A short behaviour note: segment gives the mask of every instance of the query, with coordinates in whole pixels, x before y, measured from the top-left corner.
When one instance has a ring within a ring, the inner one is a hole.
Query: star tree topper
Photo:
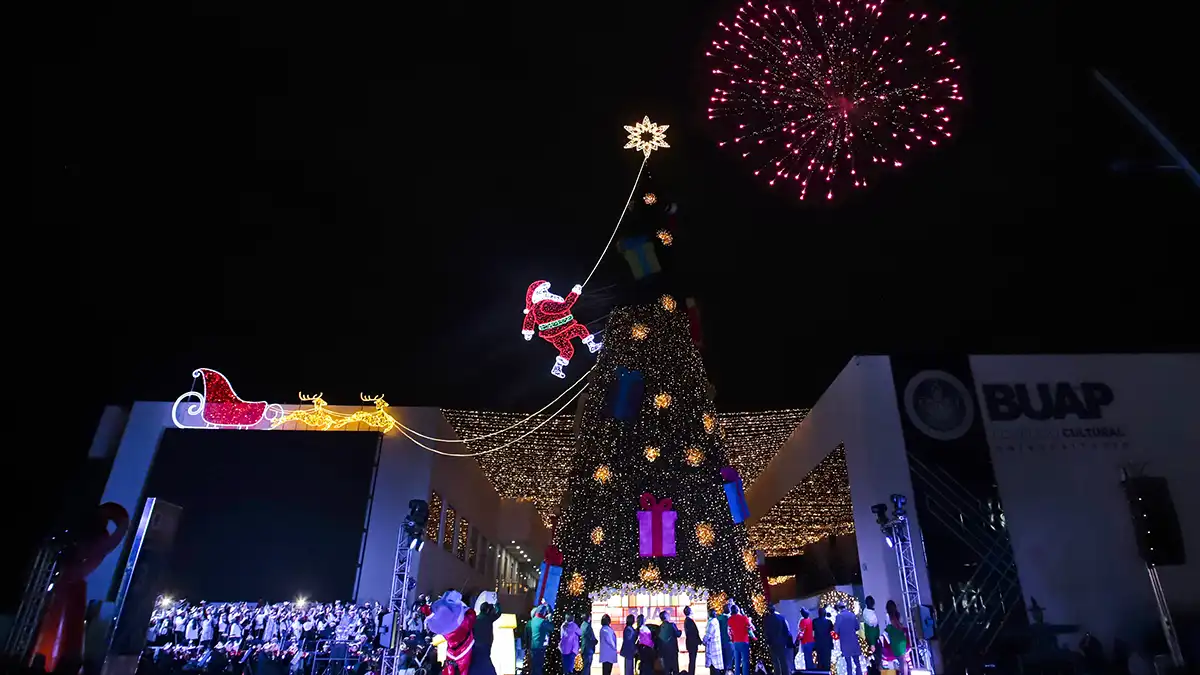
[[[671,148],[665,139],[665,133],[669,125],[658,125],[650,121],[649,117],[645,116],[643,120],[632,126],[623,126],[629,134],[629,140],[623,149],[633,149],[644,152],[647,159],[654,150],[662,148]]]

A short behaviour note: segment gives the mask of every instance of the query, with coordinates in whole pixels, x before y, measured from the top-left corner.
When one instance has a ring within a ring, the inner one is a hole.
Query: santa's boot
[[[582,339],[583,343],[588,346],[590,353],[595,353],[601,349],[604,343],[595,341],[595,334],[589,335]]]
[[[551,371],[553,375],[559,378],[566,378],[563,368],[570,362],[561,356],[557,356],[555,364]]]

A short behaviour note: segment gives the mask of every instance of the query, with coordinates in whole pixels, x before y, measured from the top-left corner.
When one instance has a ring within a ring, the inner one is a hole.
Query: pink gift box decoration
[[[678,515],[672,508],[673,504],[670,498],[656,499],[651,493],[644,493],[640,498],[640,510],[637,514],[639,526],[639,553],[641,557],[676,557],[676,538],[675,528]]]

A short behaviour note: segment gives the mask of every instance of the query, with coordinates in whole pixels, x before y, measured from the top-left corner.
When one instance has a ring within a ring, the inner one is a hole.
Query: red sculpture
[[[87,578],[107,555],[120,545],[129,527],[130,519],[128,512],[120,505],[110,502],[100,506],[90,528],[79,535],[74,545],[63,552],[58,568],[52,580],[51,595],[38,630],[33,655],[44,657],[46,672],[52,672],[63,664],[77,664],[82,662],[87,594]],[[108,532],[109,521],[116,525],[113,532]]]
[[[172,419],[179,428],[188,428],[177,415],[180,402],[189,397],[199,398],[199,403],[189,405],[186,411],[188,416],[200,416],[206,427],[245,429],[256,426],[265,419],[271,422],[284,414],[282,407],[278,404],[270,404],[265,401],[245,401],[239,398],[226,377],[218,371],[206,368],[200,368],[192,372],[193,378],[202,378],[203,392],[189,391],[177,398],[172,409]]]

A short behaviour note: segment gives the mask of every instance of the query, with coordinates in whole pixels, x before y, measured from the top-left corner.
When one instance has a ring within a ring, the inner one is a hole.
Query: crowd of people
[[[163,600],[153,612],[148,628],[147,647],[138,664],[138,675],[173,675],[177,673],[215,673],[240,675],[363,675],[379,672],[384,648],[388,646],[386,612],[378,603],[358,605],[346,602],[216,603]],[[402,618],[398,629],[402,631],[398,669],[436,673],[436,651],[431,647],[432,637],[424,628],[424,616],[428,616],[428,597],[419,596]]]
[[[769,605],[764,620],[764,638],[769,649],[770,663],[757,662],[752,665],[750,643],[758,639],[751,619],[735,602],[729,601],[719,613],[710,616],[703,636],[691,615],[691,607],[685,607],[682,631],[670,620],[668,611],[660,611],[656,623],[648,623],[644,614],[627,614],[619,640],[610,615],[602,615],[598,633],[593,625],[591,616],[566,616],[559,629],[558,649],[564,673],[589,672],[598,651],[603,675],[612,675],[614,663],[623,662],[622,675],[695,675],[699,648],[704,646],[704,664],[711,674],[746,675],[771,672],[775,675],[788,675],[799,670],[830,670],[836,659],[843,675],[865,675],[864,671],[892,670],[907,675],[912,642],[895,602],[888,601],[883,624],[879,619],[872,596],[867,598],[861,617],[843,603],[810,612],[804,608],[795,631],[774,604]],[[550,608],[545,603],[535,608],[525,630],[524,641],[529,646],[528,675],[543,675],[551,633]],[[683,636],[687,665],[681,668],[679,638]],[[868,648],[864,651],[859,639],[860,629]]]

